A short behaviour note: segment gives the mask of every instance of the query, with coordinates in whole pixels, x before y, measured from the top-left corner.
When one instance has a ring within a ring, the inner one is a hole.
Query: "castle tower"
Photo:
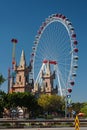
[[[29,73],[30,69],[29,71],[29,66],[26,65],[26,61],[24,51],[22,50],[20,61],[19,66],[15,65],[14,69],[15,73],[15,78],[13,83],[12,81],[12,92],[27,92],[25,91],[30,92],[31,92],[31,87],[29,83]]]
[[[55,76],[55,72],[51,73],[51,70],[49,60],[46,64],[46,73],[44,73],[42,72],[43,85],[43,89],[45,94],[49,94],[50,95],[56,93],[54,94],[58,93],[57,89],[54,88],[54,82]]]

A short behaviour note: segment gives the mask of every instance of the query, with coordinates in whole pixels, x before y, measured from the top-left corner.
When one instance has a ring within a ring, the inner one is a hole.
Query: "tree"
[[[63,108],[64,100],[62,99],[63,98],[57,95],[51,95],[50,100],[50,105],[49,106],[50,110],[48,111],[52,110],[50,111],[60,111],[61,110],[62,112]]]
[[[27,108],[28,112],[31,113],[32,116],[36,114],[34,113],[36,113],[38,109],[38,105],[37,100],[35,97],[35,96],[28,92],[20,93],[22,92],[19,92],[15,93],[11,93],[13,94],[9,93],[4,96],[4,107],[6,107],[8,109],[13,108],[17,108],[17,106]]]
[[[35,98],[31,93],[27,92],[22,93],[20,92],[14,93],[16,92],[12,93],[9,93],[5,95],[4,99],[7,104],[6,106],[9,108],[12,107],[16,107],[18,106],[23,107],[21,106],[27,107],[31,109],[33,104],[35,103]]]
[[[5,79],[1,73],[0,76],[0,86],[5,80]]]
[[[72,108],[76,113],[77,114],[78,114],[83,106],[83,103],[76,102],[78,103],[72,103]]]
[[[1,91],[0,92],[0,117],[3,117],[4,103],[4,96],[6,95],[5,92]]]
[[[42,107],[44,111],[47,111],[49,107],[50,103],[50,96],[48,95],[43,94],[39,96],[41,97],[38,98],[38,104]]]
[[[38,104],[42,107],[44,111],[50,113],[48,112],[52,113],[53,112],[57,112],[61,110],[62,112],[63,108],[62,110],[64,103],[64,102],[62,98],[60,96],[56,95],[46,95],[44,94],[40,96],[38,100]]]
[[[3,96],[5,93],[1,91],[0,92],[0,117],[2,117],[3,110],[4,106]],[[5,79],[1,73],[0,76],[0,87],[2,84],[5,80]]]
[[[84,103],[84,104],[80,111],[85,114],[86,118],[87,116],[87,103]]]

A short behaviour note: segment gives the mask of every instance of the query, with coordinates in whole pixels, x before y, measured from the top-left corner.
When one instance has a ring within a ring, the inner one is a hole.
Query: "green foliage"
[[[0,115],[2,118],[3,108],[8,108],[8,109],[12,108],[16,108],[18,106],[22,107],[26,107],[28,109],[29,113],[35,117],[38,116],[36,117],[40,117],[37,115],[41,115],[41,117],[44,112],[47,113],[52,116],[52,114],[50,113],[55,112],[62,113],[64,111],[64,107],[65,103],[63,98],[57,95],[48,95],[44,94],[39,96],[41,97],[37,98],[35,96],[28,92],[20,93],[21,92],[16,93],[12,93],[12,94],[9,93],[7,94],[1,91],[0,92]],[[72,103],[72,110],[76,111],[76,115],[77,114],[80,112],[86,113],[85,114],[87,117],[87,103]]]
[[[83,106],[83,103],[76,102],[78,103],[72,103],[72,108],[76,113],[77,114],[78,114]]]
[[[38,104],[45,110],[49,110],[48,109],[50,103],[50,100],[49,95],[44,95],[44,94],[40,96],[38,100]]]
[[[5,80],[5,79],[1,73],[0,76],[0,86]]]
[[[37,99],[36,100],[35,96],[28,92],[20,93],[22,92],[16,92],[18,93],[14,93],[10,94],[12,93],[5,94],[3,98],[4,102],[4,107],[8,109],[12,108],[16,108],[17,106],[22,107],[23,107],[27,108],[30,113],[32,113],[32,115],[36,115],[34,114],[37,113],[38,108]]]
[[[63,102],[63,100],[60,96],[56,95],[46,95],[44,94],[40,96],[38,100],[38,104],[42,107],[44,111],[49,111],[50,112],[55,111],[55,112],[59,110],[62,110]]]
[[[32,106],[35,102],[36,101],[34,96],[28,92],[21,93],[19,92],[17,93],[11,93],[13,94],[10,93],[5,95],[4,99],[6,104],[6,106],[7,108],[20,106],[21,108],[23,106],[29,108],[30,110]]]
[[[84,104],[80,111],[85,114],[86,118],[87,116],[87,103],[84,103]]]
[[[61,110],[62,112],[63,105],[63,101],[61,97],[57,95],[52,95],[51,94],[50,99],[49,111],[55,111],[56,112]]]
[[[0,117],[4,116],[3,115],[4,102],[4,97],[5,93],[1,91],[0,92]]]

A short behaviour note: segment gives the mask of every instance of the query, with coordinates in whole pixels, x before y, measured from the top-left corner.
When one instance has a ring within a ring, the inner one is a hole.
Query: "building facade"
[[[14,72],[12,72],[12,76],[10,82],[10,88],[9,92],[12,92],[10,93],[15,92],[31,92],[32,90],[32,84],[29,83],[29,72],[31,71],[29,66],[26,65],[26,61],[24,51],[22,50],[20,61],[19,65],[18,67],[15,63],[14,68]]]

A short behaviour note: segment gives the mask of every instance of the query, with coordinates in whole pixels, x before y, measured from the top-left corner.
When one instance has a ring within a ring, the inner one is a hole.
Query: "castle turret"
[[[21,54],[19,66],[17,66],[15,67],[15,71],[16,75],[15,76],[15,80],[12,86],[12,92],[27,92],[25,91],[30,92],[31,92],[31,88],[29,84],[29,66],[26,65],[26,63],[25,54],[23,50],[22,49],[22,53]]]
[[[45,94],[49,94],[50,95],[55,93],[56,95],[57,91],[53,91],[56,89],[54,89],[54,85],[55,73],[53,72],[51,72],[50,62],[48,61],[46,64],[46,69],[45,73],[42,73],[43,85],[43,89]]]

